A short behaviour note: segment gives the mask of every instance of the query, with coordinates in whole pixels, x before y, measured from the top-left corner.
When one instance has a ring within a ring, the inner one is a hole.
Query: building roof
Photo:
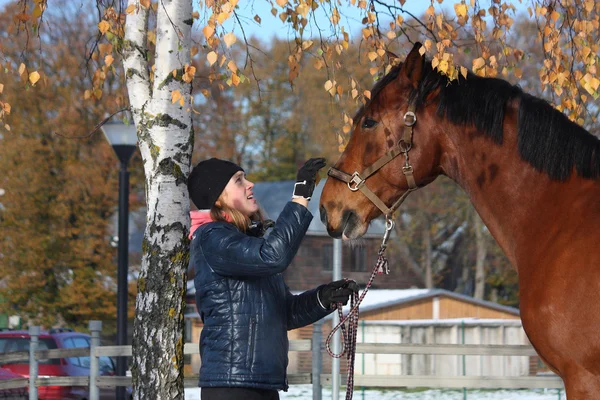
[[[520,315],[519,309],[484,300],[480,300],[466,295],[460,294],[443,289],[370,289],[365,296],[359,308],[361,313],[388,307],[396,306],[413,302],[442,296],[503,312],[517,316]],[[349,306],[344,306],[345,313],[349,310]]]
[[[290,201],[295,182],[292,179],[287,181],[266,182],[256,183],[253,190],[255,197],[269,219],[276,220],[287,202]],[[309,203],[308,208],[314,217],[307,231],[307,235],[318,236],[328,236],[325,225],[320,221],[319,200],[326,180],[323,178],[315,188],[312,199]],[[382,218],[378,218],[372,221],[367,232],[363,237],[382,237],[385,231],[385,223]]]

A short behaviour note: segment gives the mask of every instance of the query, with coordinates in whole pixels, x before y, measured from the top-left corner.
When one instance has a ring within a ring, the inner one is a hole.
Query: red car
[[[21,399],[25,400],[29,398],[27,388],[17,388],[13,389],[0,389],[0,399]],[[0,367],[0,381],[16,379],[22,378],[22,376],[14,373],[9,370]]]
[[[72,357],[69,358],[40,360],[38,366],[38,377],[63,376],[90,376],[90,357]],[[90,336],[83,333],[74,332],[69,329],[58,329],[40,333],[38,349],[83,348],[90,348]],[[45,386],[38,388],[38,399],[43,400],[74,399],[80,400],[89,398],[89,387],[61,386]],[[29,351],[30,336],[27,331],[5,331],[0,333],[0,354],[21,351]],[[29,362],[11,364],[5,364],[1,367],[23,377],[29,377]],[[108,357],[99,357],[99,371],[101,375],[114,375],[116,370],[112,359]],[[100,388],[100,399],[115,399],[115,388]]]

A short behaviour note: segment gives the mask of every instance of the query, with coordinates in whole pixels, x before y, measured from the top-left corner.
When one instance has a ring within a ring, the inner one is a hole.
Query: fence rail
[[[0,364],[6,364],[34,360],[30,367],[30,379],[25,378],[0,381],[0,389],[15,389],[29,387],[29,400],[37,400],[37,386],[90,386],[90,400],[98,400],[98,387],[130,386],[133,379],[129,376],[99,376],[98,357],[102,356],[117,357],[132,357],[132,346],[99,346],[99,337],[102,324],[98,321],[90,321],[91,348],[37,350],[37,338],[39,327],[30,328],[31,341],[29,352],[14,352],[0,355]],[[534,389],[539,388],[560,389],[564,387],[561,379],[556,375],[546,376],[447,376],[425,375],[354,375],[355,387],[419,387],[442,388],[496,389]],[[378,354],[408,354],[486,356],[528,356],[537,354],[531,346],[521,345],[443,345],[361,343],[356,346],[357,353]],[[72,377],[37,377],[37,361],[48,359],[90,356],[90,376]],[[320,368],[313,368],[313,373],[300,373],[287,375],[289,384],[312,384],[320,389],[322,385],[330,385],[333,381],[333,375],[316,373]],[[290,341],[290,351],[313,351],[313,362],[321,363],[322,339],[317,333],[312,339],[294,340]],[[185,343],[184,348],[184,355],[199,354],[199,346],[195,343]],[[197,387],[197,377],[188,377],[184,379],[184,387]],[[316,349],[312,347],[313,341],[319,343]]]

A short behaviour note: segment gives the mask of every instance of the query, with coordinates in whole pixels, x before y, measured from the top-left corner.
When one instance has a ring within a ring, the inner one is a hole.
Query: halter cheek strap
[[[403,118],[405,126],[403,135],[396,145],[394,146],[370,166],[360,173],[356,171],[351,175],[332,167],[328,171],[328,175],[347,183],[348,188],[353,192],[359,190],[376,206],[380,209],[385,216],[387,220],[391,220],[393,214],[400,206],[410,193],[418,189],[413,174],[413,168],[409,160],[409,152],[412,148],[413,128],[417,120],[414,106],[410,103],[408,109]],[[366,186],[365,181],[381,168],[395,158],[400,154],[404,154],[405,160],[405,164],[402,168],[403,173],[407,181],[409,188],[405,193],[388,208],[384,202],[372,191]]]

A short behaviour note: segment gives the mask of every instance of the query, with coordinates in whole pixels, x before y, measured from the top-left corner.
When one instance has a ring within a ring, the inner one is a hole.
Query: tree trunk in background
[[[148,9],[140,6],[139,11],[127,15],[124,48],[124,63],[131,107],[138,134],[138,143],[143,160],[146,179],[147,224],[142,248],[143,256],[138,285],[133,335],[133,371],[134,399],[184,399],[183,375],[184,313],[186,286],[186,273],[189,257],[189,243],[187,236],[189,229],[189,202],[187,182],[193,146],[193,132],[190,108],[191,85],[182,79],[186,65],[190,64],[192,0],[164,0],[157,9],[157,25],[154,80],[150,79],[151,66],[147,60]],[[175,90],[183,96],[183,103],[171,101]],[[139,6],[138,0],[128,0],[129,5]]]
[[[481,219],[477,213],[473,211],[473,218],[476,241],[476,260],[475,279],[474,298],[483,300],[485,289],[485,261],[487,254],[484,232],[483,231],[485,227]]]
[[[432,249],[431,232],[430,225],[427,220],[423,229],[424,256],[423,265],[424,275],[424,279],[425,287],[429,289],[433,288],[432,267]]]

